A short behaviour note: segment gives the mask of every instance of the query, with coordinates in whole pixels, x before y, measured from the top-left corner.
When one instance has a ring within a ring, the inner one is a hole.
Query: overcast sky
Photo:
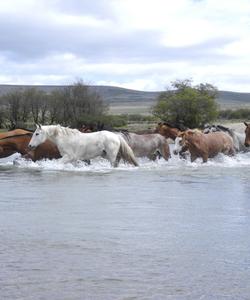
[[[86,83],[102,85],[112,85],[141,90],[162,90],[176,79],[193,79],[194,84],[207,82],[213,84],[222,90],[250,92],[250,0],[91,0],[0,0],[0,84],[69,84],[79,79],[83,79]]]

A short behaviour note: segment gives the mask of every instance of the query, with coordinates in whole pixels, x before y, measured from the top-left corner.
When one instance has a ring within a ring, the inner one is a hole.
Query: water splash
[[[121,162],[118,168],[112,168],[107,160],[99,158],[92,160],[90,165],[86,165],[83,161],[79,161],[73,164],[69,163],[64,165],[60,160],[43,160],[34,162],[30,160],[23,159],[20,155],[16,154],[4,159],[0,159],[0,166],[13,166],[20,169],[31,169],[44,170],[65,171],[90,172],[110,172],[116,170],[123,170],[132,171],[140,169],[143,170],[157,170],[166,169],[170,170],[187,169],[193,170],[198,169],[225,168],[223,169],[234,168],[244,168],[250,166],[250,152],[248,153],[240,153],[232,157],[227,156],[220,154],[214,158],[208,160],[208,162],[204,164],[201,159],[197,159],[195,162],[191,163],[189,157],[185,160],[180,158],[177,156],[172,154],[172,158],[167,161],[163,159],[159,159],[155,161],[151,161],[146,158],[138,158],[139,167],[135,167],[131,165]]]

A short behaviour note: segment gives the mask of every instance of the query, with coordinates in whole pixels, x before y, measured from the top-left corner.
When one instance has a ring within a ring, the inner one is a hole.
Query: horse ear
[[[36,124],[37,130],[38,128],[41,129],[41,124]]]
[[[248,123],[246,122],[244,122],[245,126],[248,127]]]

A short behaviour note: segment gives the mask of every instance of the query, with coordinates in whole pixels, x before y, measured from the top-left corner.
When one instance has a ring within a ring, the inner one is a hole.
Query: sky
[[[81,79],[87,84],[98,85],[109,85],[147,91],[156,91],[165,90],[175,80],[192,79],[194,84],[209,83],[214,85],[220,90],[250,92],[250,0],[244,0],[82,0],[0,0],[0,84],[33,84],[58,85],[71,84]]]

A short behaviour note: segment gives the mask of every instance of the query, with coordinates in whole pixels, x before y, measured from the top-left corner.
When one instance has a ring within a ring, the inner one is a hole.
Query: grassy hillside
[[[156,103],[156,99],[160,92],[150,92],[140,91],[110,86],[90,86],[90,88],[96,91],[103,97],[104,101],[110,104],[110,111],[113,113],[148,113],[151,107]],[[243,93],[224,91],[219,91],[217,102],[218,102],[221,108],[234,108],[250,106],[250,93]],[[0,85],[0,95],[7,93],[16,89],[34,87],[34,86],[22,85],[24,86],[12,85]],[[35,86],[37,88],[45,91],[49,93],[56,89],[62,89],[64,86]]]

